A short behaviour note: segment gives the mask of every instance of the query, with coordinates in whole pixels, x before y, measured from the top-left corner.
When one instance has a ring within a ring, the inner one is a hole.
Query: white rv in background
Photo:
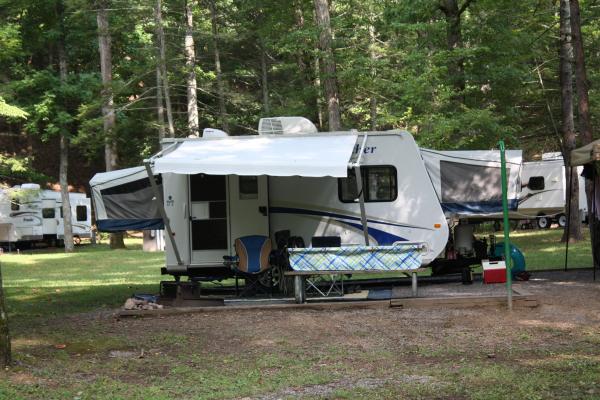
[[[38,184],[24,184],[9,189],[0,191],[0,245],[7,247],[26,245],[38,242],[45,242],[50,245],[61,245],[64,239],[64,223],[60,191],[41,190]],[[91,238],[91,208],[90,199],[81,193],[69,193],[70,200],[74,243],[79,244],[82,238]],[[19,196],[12,195],[16,191],[20,192]]]
[[[523,162],[522,179],[522,189],[519,199],[518,211],[510,215],[512,219],[535,219],[537,226],[542,229],[549,228],[553,222],[557,222],[562,228],[566,225],[567,219],[565,214],[566,206],[566,183],[564,162],[560,153],[544,153],[541,161]],[[579,209],[582,221],[586,217],[587,207],[584,178],[580,176],[582,167],[578,167],[579,183]]]

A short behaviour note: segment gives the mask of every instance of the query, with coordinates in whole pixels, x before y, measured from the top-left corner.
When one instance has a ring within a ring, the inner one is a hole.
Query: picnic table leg
[[[305,290],[305,279],[303,276],[297,275],[295,276],[294,277],[294,287],[295,297],[296,303],[300,304],[304,303],[306,299]]]
[[[417,297],[418,293],[417,277],[417,273],[416,272],[412,272],[412,295],[413,297]]]

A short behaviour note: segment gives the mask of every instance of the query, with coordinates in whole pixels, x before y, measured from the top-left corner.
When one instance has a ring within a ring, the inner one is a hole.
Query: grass
[[[545,327],[498,332],[493,350],[484,348],[477,331],[471,331],[460,321],[454,334],[439,325],[444,314],[433,315],[431,328],[419,331],[417,344],[407,345],[414,320],[401,321],[393,328],[402,336],[371,348],[351,342],[338,342],[324,334],[320,336],[325,344],[310,338],[311,328],[280,330],[271,327],[281,314],[261,312],[254,317],[205,315],[186,325],[183,316],[164,322],[157,320],[131,320],[116,322],[96,310],[112,310],[133,293],[157,291],[164,254],[142,252],[140,240],[128,240],[128,250],[110,250],[107,245],[81,245],[74,254],[64,254],[59,249],[0,255],[17,365],[8,372],[0,372],[0,399],[129,399],[215,399],[261,395],[290,389],[318,387],[349,379],[327,391],[303,392],[303,398],[378,399],[399,398],[528,399],[565,398],[598,398],[600,394],[600,332],[595,325],[569,331]],[[529,269],[563,268],[564,245],[560,243],[561,230],[512,232],[512,240],[525,253]],[[353,313],[330,323],[324,315],[305,313],[302,318],[315,318],[318,325],[331,323],[334,332],[348,330],[354,332],[350,338],[360,343],[380,342],[382,333],[376,330],[377,317],[366,323],[353,321]],[[591,266],[588,241],[571,246],[570,267]],[[351,382],[370,376],[382,381],[375,385],[351,387]],[[270,339],[269,345],[242,345],[265,337]],[[420,343],[429,335],[438,335],[436,344]],[[494,350],[499,359],[487,359],[484,352]],[[120,352],[127,357],[111,357],[111,352]],[[67,344],[66,349],[56,350],[55,344]],[[380,318],[393,318],[392,310]]]
[[[73,254],[66,254],[59,249],[4,254],[0,257],[10,316],[16,321],[27,318],[87,311],[92,309],[113,308],[120,304],[133,293],[148,292],[154,293],[158,291],[158,284],[161,279],[160,267],[164,261],[164,253],[151,253],[141,251],[141,240],[127,239],[128,249],[111,251],[106,244],[79,246]]]
[[[510,234],[511,242],[515,244],[524,254],[526,259],[527,269],[531,270],[550,269],[559,269],[564,268],[565,256],[565,243],[561,243],[563,229],[549,229],[546,230],[515,231]],[[588,228],[584,228],[584,241],[569,244],[568,265],[569,268],[592,268],[592,261],[590,237]],[[498,241],[502,240],[499,234]]]

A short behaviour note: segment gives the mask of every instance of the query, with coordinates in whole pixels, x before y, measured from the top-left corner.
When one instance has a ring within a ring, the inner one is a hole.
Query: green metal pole
[[[506,280],[508,309],[512,311],[512,281],[511,264],[510,249],[509,226],[508,203],[507,174],[506,169],[505,146],[504,142],[502,139],[499,143],[501,159],[501,169],[502,191],[503,218],[504,232],[504,251],[506,270]]]

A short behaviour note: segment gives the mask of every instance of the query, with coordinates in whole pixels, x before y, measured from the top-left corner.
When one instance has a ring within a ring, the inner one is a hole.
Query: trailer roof
[[[347,177],[348,165],[357,142],[358,132],[337,135],[303,135],[299,136],[277,135],[241,136],[222,138],[207,138],[178,142],[173,145],[174,149],[164,151],[164,155],[158,154],[150,160],[154,162],[153,173],[195,174],[202,173],[213,175],[258,175],[320,177],[326,176],[339,177]]]

